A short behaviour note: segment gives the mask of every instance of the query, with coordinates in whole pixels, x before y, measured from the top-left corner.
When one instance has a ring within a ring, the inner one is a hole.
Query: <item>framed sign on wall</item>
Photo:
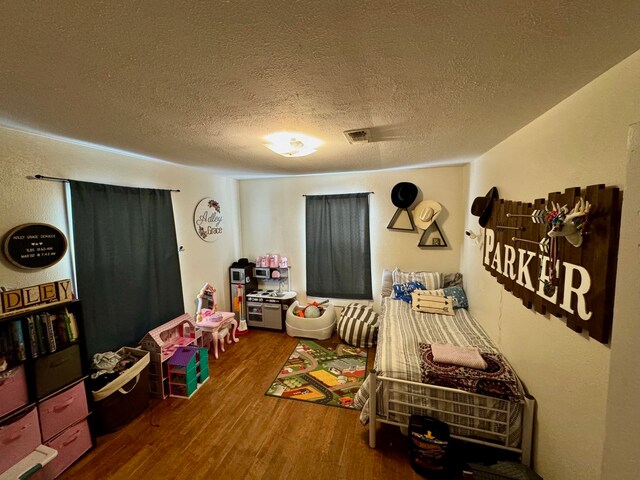
[[[484,230],[484,266],[503,288],[522,300],[523,304],[541,314],[549,313],[557,317],[564,317],[568,327],[577,332],[588,331],[589,336],[602,343],[608,344],[612,326],[615,291],[617,259],[623,193],[617,187],[598,184],[584,188],[574,187],[549,194],[547,199],[536,199],[532,203],[491,198]]]
[[[8,261],[19,268],[28,269],[39,269],[48,267],[57,263],[66,253],[68,244],[65,235],[58,229],[52,225],[40,223],[31,223],[18,226],[9,231],[3,241],[3,252]]]
[[[203,240],[207,242],[212,242],[218,239],[223,234],[223,217],[221,213],[221,208],[219,202],[208,197],[201,200],[196,207],[194,214],[194,227],[198,236]]]

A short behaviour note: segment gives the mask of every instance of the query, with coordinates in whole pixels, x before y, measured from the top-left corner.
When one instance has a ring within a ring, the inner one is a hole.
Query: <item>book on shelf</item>
[[[35,323],[35,319],[33,316],[27,316],[28,334],[31,354],[32,358],[37,358],[40,352],[38,344],[37,333]]]
[[[65,346],[69,343],[69,337],[67,327],[65,322],[64,315],[55,315],[53,319],[58,347],[61,348]]]
[[[77,320],[74,314],[70,312],[65,308],[65,320],[68,329],[70,341],[76,341],[79,337],[78,327],[77,324]]]
[[[41,315],[37,314],[33,316],[36,329],[36,336],[38,348],[40,354],[44,354],[48,353],[46,334],[46,325],[44,325],[44,321],[41,316]]]
[[[0,370],[8,368],[8,364],[13,362],[13,352],[11,339],[10,326],[7,324],[0,324]]]
[[[47,312],[42,312],[41,317],[45,326],[48,349],[48,351],[52,353],[57,350],[57,346],[55,330],[53,319],[51,314]]]
[[[11,323],[11,330],[14,353],[16,359],[20,361],[26,360],[26,347],[25,345],[21,322],[20,320],[13,320]]]

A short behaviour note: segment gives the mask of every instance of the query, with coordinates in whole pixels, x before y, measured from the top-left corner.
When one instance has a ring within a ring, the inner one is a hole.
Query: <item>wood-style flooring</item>
[[[298,341],[284,333],[253,330],[231,346],[216,360],[210,357],[210,378],[190,400],[170,398],[152,401],[149,408],[133,422],[114,433],[97,437],[97,446],[63,474],[61,479],[229,479],[381,479],[419,479],[410,466],[407,454],[407,439],[393,426],[379,426],[377,449],[368,448],[368,429],[359,422],[358,411],[266,396],[265,392]],[[372,350],[368,353],[371,366],[374,354]]]

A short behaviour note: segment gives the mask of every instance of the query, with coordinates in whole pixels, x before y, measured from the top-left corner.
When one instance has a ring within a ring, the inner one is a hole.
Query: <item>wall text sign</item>
[[[30,269],[38,269],[51,266],[58,262],[65,255],[67,248],[67,240],[64,234],[54,226],[40,223],[31,223],[18,226],[10,231],[5,237],[3,244],[3,252],[8,261],[19,268]]]
[[[194,214],[194,227],[199,237],[206,242],[212,242],[218,239],[223,232],[223,217],[221,213],[221,208],[218,202],[211,198],[205,198],[197,204]]]
[[[71,283],[69,279],[68,279],[22,288],[7,290],[0,292],[0,317],[34,309],[42,307],[43,305],[54,304],[71,301],[74,297],[71,287]]]
[[[548,200],[538,199],[531,203],[527,203],[494,199],[489,220],[485,230],[483,265],[505,289],[523,300],[523,304],[541,314],[549,313],[558,317],[566,317],[567,326],[576,331],[588,330],[590,336],[603,343],[608,343],[610,334],[613,315],[622,197],[618,188],[594,185],[582,190],[578,187],[566,189],[564,193],[557,192],[549,194]],[[545,211],[550,204],[575,206],[581,199],[590,203],[589,216],[581,244],[577,248],[564,237],[557,237],[555,247],[549,249],[548,224],[536,222],[536,212]],[[551,270],[555,273],[551,279],[547,272]]]

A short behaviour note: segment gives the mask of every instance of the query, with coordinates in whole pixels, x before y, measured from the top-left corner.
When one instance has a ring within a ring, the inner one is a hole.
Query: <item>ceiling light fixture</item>
[[[323,142],[318,139],[301,133],[293,132],[277,132],[264,137],[269,143],[264,146],[278,154],[287,157],[300,157],[308,155],[317,151],[317,149]]]

